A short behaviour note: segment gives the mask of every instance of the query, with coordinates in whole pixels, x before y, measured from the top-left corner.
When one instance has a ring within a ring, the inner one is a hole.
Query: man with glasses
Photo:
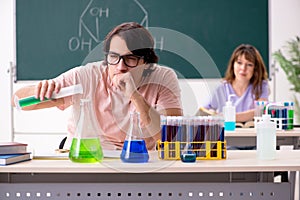
[[[77,84],[81,84],[83,88],[83,95],[72,95],[64,98],[48,101],[38,104],[24,107],[24,110],[34,110],[43,108],[56,107],[63,110],[73,105],[73,115],[68,126],[68,136],[66,149],[68,148],[72,140],[74,133],[79,107],[79,100],[82,98],[88,98],[92,100],[96,117],[100,129],[98,133],[100,138],[101,144],[104,149],[122,149],[123,145],[129,125],[129,115],[131,111],[136,111],[140,113],[141,125],[146,143],[148,149],[154,149],[157,139],[160,139],[160,115],[172,115],[177,116],[182,115],[182,111],[180,91],[177,77],[174,71],[170,68],[161,66],[157,64],[158,58],[154,50],[154,42],[152,36],[145,28],[138,24],[133,22],[124,23],[116,27],[106,36],[103,49],[105,53],[105,57],[104,61],[89,63],[84,66],[76,67],[68,71],[53,79],[41,81],[34,86],[25,87],[20,89],[14,94],[20,98],[34,95],[42,100],[46,98],[51,98],[52,93],[58,93],[61,88]]]

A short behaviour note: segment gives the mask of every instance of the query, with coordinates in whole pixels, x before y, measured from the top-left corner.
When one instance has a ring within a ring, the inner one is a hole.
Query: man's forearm
[[[144,98],[137,90],[131,97],[131,100],[135,106],[137,111],[140,113],[141,122],[144,128],[145,127],[148,131],[149,133],[154,134],[154,135],[160,131],[160,114],[154,109],[156,108],[152,108]]]

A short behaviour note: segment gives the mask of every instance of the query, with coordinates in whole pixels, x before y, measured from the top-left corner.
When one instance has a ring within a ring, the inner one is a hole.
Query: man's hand
[[[40,81],[35,87],[35,97],[41,99],[39,100],[43,101],[45,97],[49,99],[50,99],[53,93],[53,92],[58,93],[60,91],[61,87],[61,85],[52,80],[42,80],[44,81]]]
[[[132,95],[136,90],[136,86],[135,84],[132,76],[131,73],[127,72],[128,73],[124,73],[116,74],[113,78],[113,86],[114,86],[125,94],[123,95],[125,96],[129,99],[130,99]]]

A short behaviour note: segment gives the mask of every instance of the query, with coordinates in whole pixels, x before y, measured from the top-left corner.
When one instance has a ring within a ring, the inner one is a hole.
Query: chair
[[[59,149],[64,149],[64,145],[66,141],[67,137],[64,137],[60,143],[59,145]]]

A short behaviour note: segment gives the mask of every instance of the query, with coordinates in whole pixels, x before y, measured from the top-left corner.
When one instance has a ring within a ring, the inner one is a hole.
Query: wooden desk
[[[238,128],[234,131],[230,132],[225,132],[225,138],[228,146],[256,146],[256,133],[255,128]],[[300,128],[296,128],[293,130],[284,131],[282,130],[278,130],[276,131],[277,139],[277,146],[284,145],[293,145],[295,150],[299,146]]]
[[[158,160],[157,152],[150,152],[150,162],[143,164],[129,164],[123,163],[118,159],[106,159],[100,164],[83,164],[73,163],[68,160],[34,160],[27,162],[6,166],[0,166],[0,199],[14,199],[18,197],[23,200],[29,196],[33,199],[45,199],[41,197],[51,199],[151,199],[207,199],[211,200],[220,199],[228,199],[232,200],[245,199],[270,199],[274,200],[293,199],[293,181],[279,184],[273,182],[273,172],[285,170],[288,171],[300,171],[300,150],[295,150],[277,151],[277,159],[269,161],[264,161],[256,159],[256,151],[228,151],[227,160],[199,160],[195,163],[183,163],[180,161],[172,161]]]

